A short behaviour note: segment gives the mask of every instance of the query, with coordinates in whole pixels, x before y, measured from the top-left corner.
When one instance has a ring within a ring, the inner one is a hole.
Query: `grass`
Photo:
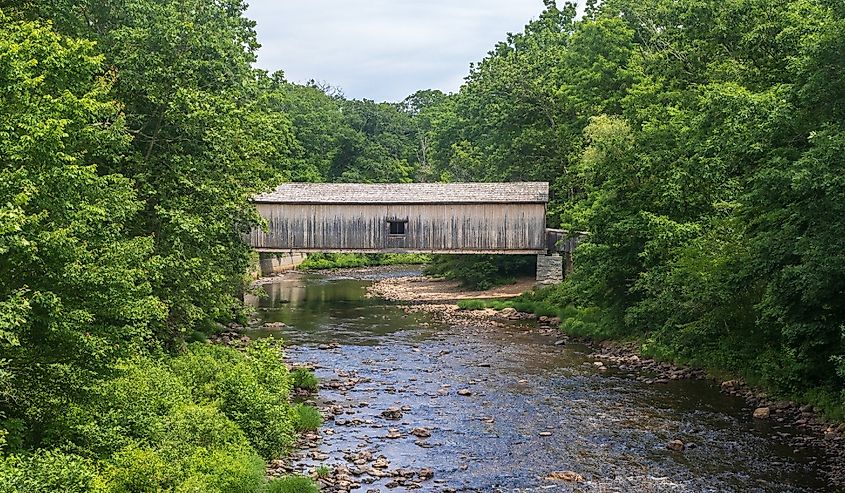
[[[322,417],[318,409],[308,405],[302,404],[297,404],[292,407],[293,415],[293,421],[294,429],[301,432],[306,431],[314,431],[318,429],[322,423]]]
[[[470,300],[462,300],[458,302],[459,309],[464,310],[481,310],[485,309],[489,307],[485,300],[472,299]]]
[[[315,253],[309,255],[298,268],[308,270],[320,270],[342,268],[352,268],[372,266],[394,265],[428,264],[431,260],[431,256],[423,254],[356,254],[352,253],[344,254],[327,254]]]
[[[506,308],[513,308],[520,312],[531,313],[539,317],[543,316],[559,318],[561,322],[560,329],[568,334],[579,337],[588,337],[599,340],[617,338],[619,334],[614,331],[608,317],[596,308],[578,308],[572,305],[559,307],[542,300],[530,299],[531,293],[507,300],[479,299],[462,300],[458,302],[458,308],[462,310],[478,310],[489,309],[502,310]]]
[[[322,479],[327,478],[332,474],[332,468],[326,465],[318,465],[314,471],[317,477]]]
[[[291,373],[293,388],[313,392],[317,390],[319,383],[317,378],[313,372],[305,368],[295,368]]]
[[[291,475],[272,480],[266,488],[267,493],[319,493],[319,489],[317,485],[312,479],[305,476]]]

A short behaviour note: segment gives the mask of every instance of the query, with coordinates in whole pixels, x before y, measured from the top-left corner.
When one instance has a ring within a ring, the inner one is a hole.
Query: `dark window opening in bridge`
[[[389,221],[389,235],[406,235],[406,221]]]

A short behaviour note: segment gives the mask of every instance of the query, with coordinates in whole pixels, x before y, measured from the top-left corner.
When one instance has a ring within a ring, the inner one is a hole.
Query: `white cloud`
[[[251,0],[247,15],[256,21],[259,40],[262,45],[258,58],[258,66],[271,71],[283,69],[289,81],[303,82],[313,78],[341,87],[348,97],[396,101],[420,89],[434,88],[449,91],[457,90],[471,63],[482,59],[489,50],[509,32],[519,32],[529,20],[538,16],[543,8],[543,0],[431,0],[423,2],[415,0]]]

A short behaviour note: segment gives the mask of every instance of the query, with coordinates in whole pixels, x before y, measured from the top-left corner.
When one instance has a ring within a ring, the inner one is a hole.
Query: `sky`
[[[479,61],[509,32],[520,32],[529,20],[538,16],[543,10],[543,0],[248,0],[250,6],[246,15],[257,22],[258,39],[262,46],[258,53],[258,67],[270,71],[283,70],[288,81],[303,83],[311,79],[339,87],[347,98],[399,101],[420,89],[438,89],[448,92],[457,91],[469,70],[469,63]]]

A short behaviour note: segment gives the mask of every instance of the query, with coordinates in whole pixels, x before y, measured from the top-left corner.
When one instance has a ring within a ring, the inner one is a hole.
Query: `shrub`
[[[319,493],[319,488],[312,479],[304,476],[291,475],[273,480],[269,483],[266,489],[267,493]]]
[[[312,392],[318,390],[318,380],[314,372],[306,368],[299,367],[293,370],[291,374],[293,388],[300,389]]]
[[[265,466],[261,456],[276,457],[283,455],[294,440],[294,414],[288,401],[292,378],[280,357],[279,347],[271,342],[259,342],[245,351],[204,344],[190,344],[186,353],[174,358],[137,358],[119,365],[119,376],[103,382],[93,389],[91,403],[69,407],[64,429],[56,428],[48,439],[65,443],[78,455],[92,458],[92,470],[100,470],[99,483],[106,492],[166,491],[181,492],[255,492],[263,490]],[[18,473],[4,476],[1,491],[22,491],[17,485],[31,476]],[[11,460],[4,466],[10,470],[19,468]],[[79,458],[70,466],[89,464]]]
[[[131,446],[116,454],[105,473],[107,491],[117,493],[156,491],[213,492],[257,492],[263,488],[265,464],[258,455],[248,447],[231,447],[208,449],[201,447],[186,448],[165,446],[160,448]]]
[[[133,443],[116,454],[110,462],[104,474],[107,485],[107,491],[118,493],[128,492],[154,491],[171,490],[179,481],[180,472],[178,465],[167,460],[162,452],[151,448],[141,447]]]
[[[293,406],[294,426],[297,431],[310,431],[317,430],[322,423],[322,417],[320,414],[318,409],[304,404],[297,404]]]
[[[332,472],[332,468],[326,465],[322,464],[315,468],[314,472],[318,478],[328,478]]]
[[[119,364],[117,377],[103,381],[93,388],[89,403],[68,406],[64,417],[49,433],[50,440],[56,443],[70,443],[73,451],[86,456],[107,456],[137,440],[159,441],[168,430],[164,418],[173,412],[178,406],[191,402],[191,392],[170,370],[167,365],[153,358],[136,358]]]
[[[281,357],[280,342],[267,339],[255,342],[244,352],[220,346],[196,344],[190,345],[188,351],[174,360],[171,365],[200,403],[216,403],[224,414],[240,426],[252,444],[264,458],[272,458],[282,456],[294,442],[294,430],[288,400],[292,379]]]
[[[157,442],[148,445],[132,444],[115,454],[106,471],[106,477],[109,491],[122,492],[174,490],[179,491],[259,491],[264,481],[264,463],[252,447],[241,429],[214,406],[207,405],[185,404],[165,419],[167,433]]]
[[[431,263],[424,271],[426,275],[437,276],[460,281],[463,286],[472,289],[487,289],[497,285],[513,283],[516,276],[533,274],[536,267],[536,256],[495,255],[434,255]]]
[[[389,265],[414,264],[425,264],[431,262],[431,256],[423,254],[354,254],[350,253],[340,254],[334,254],[312,253],[307,258],[299,267],[303,269],[318,270],[341,268],[351,268],[368,266]]]
[[[13,455],[0,459],[0,491],[7,493],[52,493],[60,491],[64,493],[85,493],[100,490],[100,484],[92,462],[74,455],[52,450],[41,450],[34,454],[28,455]]]

